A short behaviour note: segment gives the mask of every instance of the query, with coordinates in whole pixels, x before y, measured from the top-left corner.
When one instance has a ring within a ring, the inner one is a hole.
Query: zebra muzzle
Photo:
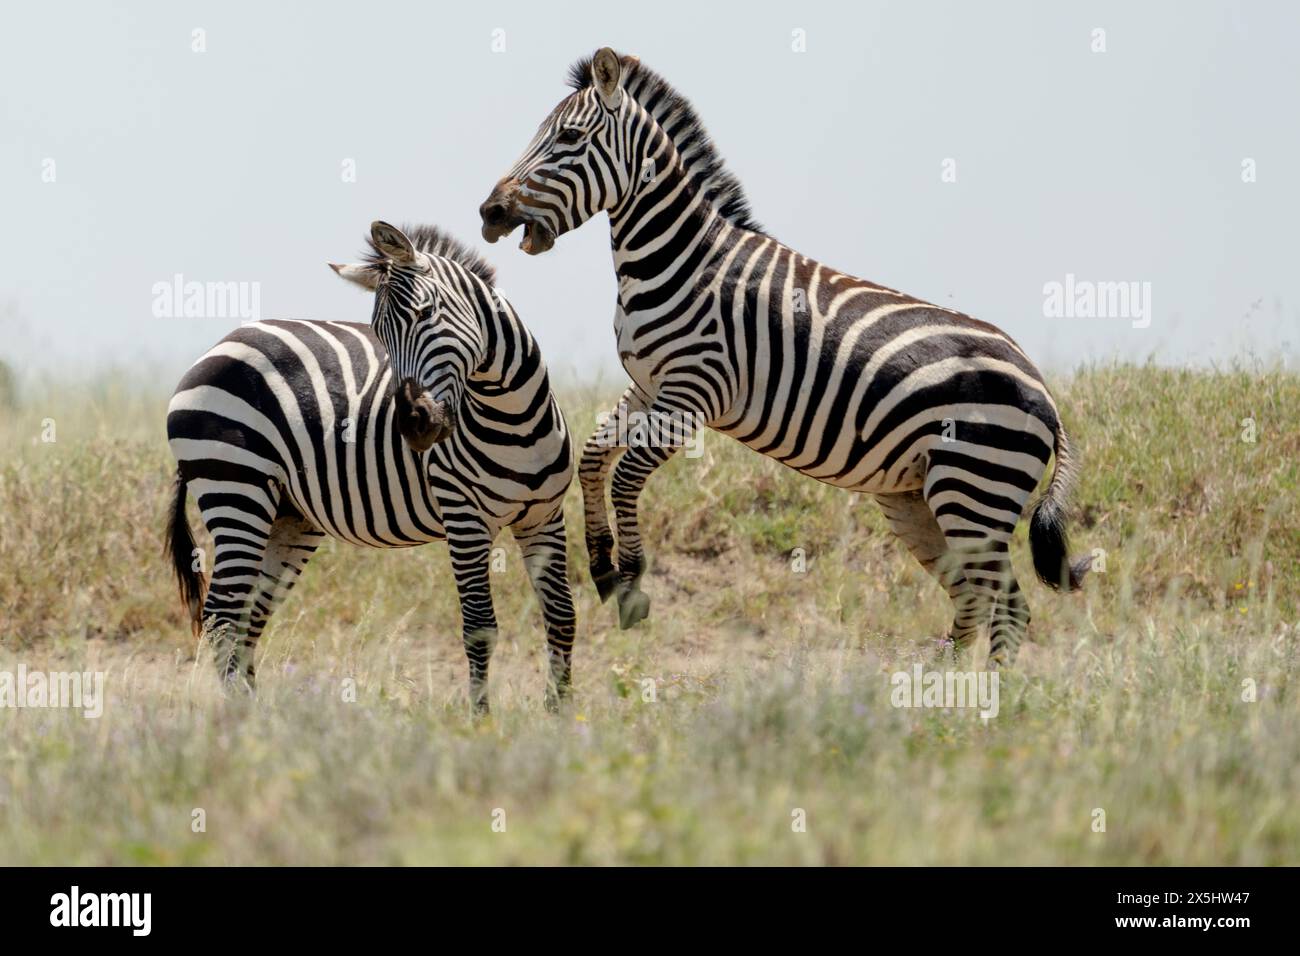
[[[533,255],[548,251],[554,245],[556,233],[544,223],[527,218],[518,212],[518,185],[504,179],[494,190],[492,194],[479,208],[482,223],[481,234],[487,242],[494,243],[520,226],[524,227],[520,248],[528,254]]]
[[[491,244],[511,232],[521,224],[522,220],[516,213],[514,196],[503,190],[502,184],[498,184],[491,196],[478,208],[482,222],[481,233],[483,238]]]
[[[417,453],[422,453],[450,436],[455,427],[455,413],[451,401],[435,399],[425,390],[408,378],[402,382],[396,393],[398,428],[405,442]]]

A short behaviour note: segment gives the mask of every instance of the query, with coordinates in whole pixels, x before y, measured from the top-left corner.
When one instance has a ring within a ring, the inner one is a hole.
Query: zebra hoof
[[[592,575],[601,603],[605,603],[616,591],[618,582],[618,569],[611,568],[610,570],[598,574],[593,571]]]
[[[619,612],[620,628],[624,630],[629,629],[648,617],[650,606],[650,599],[644,592],[634,587],[620,593],[619,599]]]

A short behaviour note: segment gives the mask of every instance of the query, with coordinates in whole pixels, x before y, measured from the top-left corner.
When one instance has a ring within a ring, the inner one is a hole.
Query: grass
[[[986,723],[969,711],[891,707],[889,674],[927,659],[949,616],[946,597],[894,543],[871,502],[807,480],[712,433],[703,459],[675,461],[653,480],[643,500],[652,618],[624,633],[586,580],[577,489],[569,496],[570,549],[579,616],[575,700],[557,717],[542,710],[543,632],[516,550],[494,582],[503,639],[492,662],[493,718],[469,719],[454,590],[443,545],[390,554],[330,543],[314,561],[261,643],[257,700],[223,699],[206,654],[198,654],[160,552],[170,461],[163,434],[165,396],[110,381],[8,396],[0,410],[0,670],[106,670],[107,703],[99,720],[66,710],[0,710],[0,864],[517,863],[1295,864],[1300,843],[1300,700],[1294,687],[1300,633],[1300,379],[1260,368],[1205,372],[1123,366],[1080,369],[1057,392],[1082,467],[1074,550],[1101,549],[1106,567],[1076,596],[1025,583],[1035,621],[1019,667],[1002,679],[1000,715]],[[571,389],[564,402],[572,431],[584,434],[618,390]],[[1015,554],[1022,582],[1032,580],[1023,539]],[[49,418],[57,441],[40,440]]]

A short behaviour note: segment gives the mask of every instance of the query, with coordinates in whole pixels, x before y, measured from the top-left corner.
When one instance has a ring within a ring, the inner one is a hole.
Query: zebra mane
[[[658,123],[672,140],[697,191],[718,210],[723,217],[739,228],[764,234],[763,228],[753,219],[748,200],[739,181],[724,165],[723,159],[691,103],[662,77],[635,58],[619,54],[623,75],[623,87]],[[578,92],[592,86],[592,55],[579,60],[570,67],[567,83]]]
[[[481,279],[491,288],[495,285],[495,270],[478,252],[432,225],[404,225],[400,228],[418,251],[454,261]],[[374,245],[372,237],[367,234],[366,239],[368,250],[364,255],[364,262],[371,267],[381,266],[388,260]]]

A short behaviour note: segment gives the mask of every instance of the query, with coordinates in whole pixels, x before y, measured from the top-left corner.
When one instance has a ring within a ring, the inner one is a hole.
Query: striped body
[[[181,471],[199,501],[207,491],[221,495],[231,484],[250,490],[274,480],[284,503],[327,535],[354,544],[385,548],[412,546],[446,538],[433,484],[456,488],[479,507],[494,533],[509,526],[531,527],[551,517],[572,476],[567,434],[555,400],[522,436],[494,421],[490,396],[472,396],[453,436],[420,456],[405,445],[396,427],[391,368],[384,348],[367,324],[279,320],[254,323],[238,328],[205,354],[183,377],[168,407],[169,443]]]
[[[691,106],[661,78],[635,60],[603,50],[571,75],[577,89],[543,123],[531,145],[482,207],[485,238],[495,239],[518,223],[525,224],[524,250],[537,254],[600,210],[608,211],[618,291],[614,327],[619,355],[633,383],[620,403],[653,419],[706,425],[812,478],[877,497],[893,529],[952,596],[957,609],[950,637],[959,648],[988,626],[993,664],[1010,663],[1029,621],[1028,609],[1011,569],[1007,544],[1027,502],[1056,452],[1057,472],[1030,525],[1036,567],[1049,585],[1077,584],[1081,571],[1066,564],[1063,507],[1070,480],[1068,447],[1056,407],[1038,371],[1013,340],[993,326],[832,269],[783,246],[753,222],[738,183],[725,169]],[[649,600],[638,590],[644,563],[635,504],[646,479],[682,445],[637,443],[600,428],[586,444],[580,468],[593,573],[603,594],[617,593],[624,627],[646,616]],[[607,478],[617,523],[617,554],[604,503]]]
[[[1051,455],[1059,420],[1054,404],[1034,366],[1011,340],[991,326],[845,275],[802,256],[769,237],[720,222],[702,266],[704,277],[661,303],[662,287],[676,288],[671,271],[640,278],[643,258],[618,246],[619,299],[614,326],[620,355],[638,394],[656,397],[662,406],[699,411],[706,425],[808,476],[849,490],[886,494],[914,491],[939,478],[939,469],[970,455],[1018,472],[1001,476],[1018,490],[999,489],[1006,501],[996,502],[1013,523]],[[666,255],[680,255],[695,237],[679,232],[665,242]]]

